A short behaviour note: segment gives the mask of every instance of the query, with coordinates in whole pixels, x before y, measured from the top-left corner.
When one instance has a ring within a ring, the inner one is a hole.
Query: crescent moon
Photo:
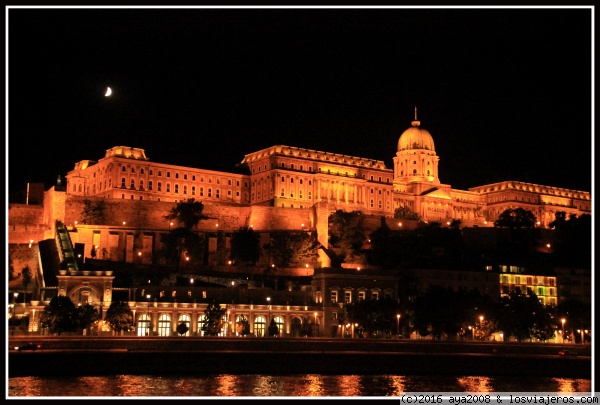
[[[110,96],[112,93],[112,89],[109,87],[106,88],[105,97],[106,97]]]

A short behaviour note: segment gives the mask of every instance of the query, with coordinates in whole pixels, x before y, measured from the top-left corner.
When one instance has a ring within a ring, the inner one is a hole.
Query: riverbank
[[[581,347],[577,357],[565,358],[558,357],[559,345],[502,343],[481,343],[353,339],[342,340],[338,339],[222,338],[124,338],[115,337],[103,339],[50,337],[36,340],[44,348],[39,351],[21,352],[10,350],[8,358],[9,377],[55,375],[74,375],[83,376],[121,374],[143,375],[160,374],[328,374],[362,375],[373,374],[430,375],[537,376],[591,379],[592,366],[589,347]]]

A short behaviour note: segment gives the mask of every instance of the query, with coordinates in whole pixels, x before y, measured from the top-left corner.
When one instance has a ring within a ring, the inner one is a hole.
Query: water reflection
[[[493,391],[491,382],[491,378],[487,377],[459,377],[457,380],[461,387],[463,387],[462,392],[489,392]]]
[[[293,376],[251,375],[152,376],[123,375],[90,377],[17,377],[8,379],[8,397],[196,397],[362,397],[366,396],[381,397],[394,397],[404,393],[429,392],[497,392],[508,393],[525,392],[582,393],[591,392],[591,379],[545,378],[462,376],[457,377],[449,376],[347,375],[326,375],[310,374]]]

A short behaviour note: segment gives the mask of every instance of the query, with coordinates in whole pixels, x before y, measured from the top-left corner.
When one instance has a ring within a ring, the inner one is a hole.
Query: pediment
[[[449,194],[442,190],[434,187],[434,188],[429,189],[420,194],[422,195],[420,196],[426,196],[432,198],[442,199],[446,199],[451,200],[452,198]]]

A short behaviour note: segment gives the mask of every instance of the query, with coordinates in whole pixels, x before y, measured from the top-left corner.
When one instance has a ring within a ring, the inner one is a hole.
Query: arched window
[[[254,324],[254,335],[257,337],[264,337],[265,335],[265,326],[266,322],[265,317],[261,316],[257,316],[255,319]]]
[[[279,316],[276,316],[273,318],[278,328],[278,336],[281,337],[285,333],[284,328],[284,320],[283,318]]]
[[[145,313],[139,317],[137,324],[138,328],[137,329],[137,336],[149,336],[151,333],[151,319],[149,315]]]
[[[197,331],[198,335],[203,336],[205,335],[205,333],[202,329],[206,322],[206,316],[204,315],[200,315],[198,319],[197,327]]]
[[[159,336],[171,336],[171,319],[169,315],[167,314],[161,314],[159,318],[158,325],[158,332]]]
[[[121,186],[122,188],[126,188],[126,179],[123,177],[121,181]]]
[[[185,334],[182,335],[183,336],[190,336],[191,334],[191,321],[190,316],[186,314],[182,314],[179,318],[177,325],[178,327],[179,325],[179,324],[183,323],[187,326],[188,330]],[[179,333],[178,331],[178,336],[181,336]]]

